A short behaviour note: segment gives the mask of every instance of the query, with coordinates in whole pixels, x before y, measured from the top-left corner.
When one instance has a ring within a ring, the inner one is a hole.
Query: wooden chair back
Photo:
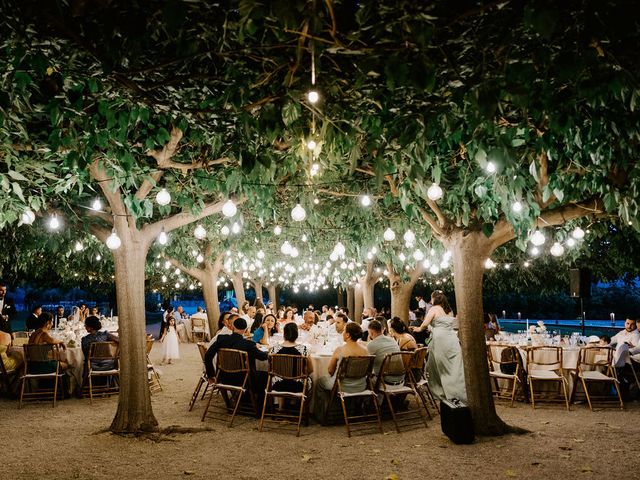
[[[352,379],[360,379],[371,376],[373,370],[374,356],[351,356],[342,358],[336,376],[337,380]]]
[[[538,370],[544,370],[561,371],[563,367],[563,352],[561,347],[557,346],[536,346],[527,348],[527,368],[529,371]]]
[[[234,349],[220,349],[217,353],[217,367],[218,371],[229,373],[245,373],[249,372],[249,364],[247,352]]]
[[[29,332],[27,331],[18,331],[13,333],[13,337],[12,344],[15,346],[21,346],[27,344],[29,340]]]
[[[595,371],[593,370],[603,371],[607,374],[612,369],[613,355],[614,352],[612,348],[605,346],[588,346],[581,349],[579,354],[578,367],[579,371]]]
[[[402,352],[394,352],[386,354],[380,369],[379,376],[382,382],[385,376],[399,376],[404,375],[412,357],[413,357],[413,352],[400,351]]]
[[[24,368],[25,374],[29,373],[29,366],[34,364],[54,361],[57,365],[56,368],[56,372],[59,371],[59,366],[58,345],[54,344],[26,344],[22,346],[24,354]]]
[[[191,317],[192,325],[192,329],[205,329],[205,320],[201,318],[195,318]]]
[[[146,342],[146,352],[147,356],[149,355],[151,351],[154,344],[154,340],[152,339],[147,339]]]
[[[89,355],[88,360],[90,364],[92,360],[117,360],[119,356],[119,350],[118,343],[114,342],[94,342],[90,344]]]
[[[307,357],[300,355],[273,354],[269,356],[268,371],[269,375],[276,376],[288,380],[301,380],[309,377]]]
[[[197,344],[199,352],[201,356],[202,361],[204,362],[205,356],[208,349],[208,347],[206,343],[202,342],[198,342]]]

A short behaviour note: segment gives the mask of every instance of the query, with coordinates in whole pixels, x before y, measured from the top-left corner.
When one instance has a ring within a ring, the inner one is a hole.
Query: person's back
[[[386,354],[400,352],[400,348],[397,342],[392,338],[381,334],[367,343],[367,350],[369,354],[375,356],[374,365],[374,374],[378,376]],[[387,382],[394,383],[402,380],[402,376],[387,376]]]

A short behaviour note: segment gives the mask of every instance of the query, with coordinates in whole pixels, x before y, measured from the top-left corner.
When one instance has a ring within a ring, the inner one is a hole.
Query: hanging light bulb
[[[308,141],[306,145],[309,150],[313,151],[316,149],[317,145],[317,143],[313,140],[312,139]]]
[[[514,201],[512,205],[512,211],[517,214],[521,213],[523,208],[522,203],[519,201]]]
[[[291,217],[294,221],[301,222],[305,220],[306,216],[306,212],[305,210],[299,202],[292,210],[291,213]]]
[[[388,228],[384,231],[383,236],[384,240],[388,242],[394,241],[396,237],[395,232],[390,228]]]
[[[320,203],[320,200],[317,198],[314,198],[313,202],[316,206],[317,205]]]
[[[403,237],[405,241],[406,244],[410,245],[414,244],[416,238],[414,232],[411,231],[413,230],[407,230],[404,235]]]
[[[162,188],[156,195],[156,201],[159,205],[164,206],[168,205],[171,201],[171,197],[170,193],[165,189],[167,188]]]
[[[485,262],[484,266],[485,266],[486,269],[491,269],[495,267],[496,266],[495,262],[493,262],[489,257]]]
[[[290,256],[294,258],[297,258],[299,256],[299,252],[297,248],[296,247],[292,247],[290,252]]]
[[[574,239],[579,240],[583,239],[585,235],[585,232],[580,227],[576,227],[571,234]]]
[[[544,235],[540,230],[536,230],[532,235],[530,238],[531,243],[535,246],[540,246],[544,244],[546,240],[545,236]]]
[[[363,207],[368,207],[370,206],[372,202],[370,196],[368,195],[363,195],[361,198],[360,202]]]
[[[436,183],[433,183],[429,188],[427,191],[427,195],[430,200],[435,201],[439,200],[443,195],[443,191],[441,187]]]
[[[417,249],[419,250],[414,251],[413,256],[414,259],[419,262],[420,260],[421,262],[424,258],[424,254],[421,250]]]
[[[486,163],[486,171],[491,174],[495,173],[497,169],[496,165],[494,162],[490,161]]]
[[[282,244],[281,248],[281,252],[285,255],[290,255],[292,247],[290,243],[287,241],[286,241]]]
[[[553,256],[558,257],[562,256],[563,255],[565,250],[563,246],[558,242],[555,242],[552,246],[550,250],[550,252]]]
[[[423,267],[425,268],[429,268],[431,265],[431,261],[429,259],[425,259],[423,262]]]
[[[77,241],[75,244],[74,248],[76,252],[79,252],[83,250],[84,248],[81,242]]]
[[[434,264],[432,264],[429,270],[431,274],[436,275],[440,272],[440,270],[438,266]]]
[[[330,254],[329,259],[333,262],[337,261],[339,257],[335,250]]]
[[[229,199],[224,204],[222,208],[222,212],[225,217],[233,217],[237,212],[237,207],[233,200]]]
[[[265,253],[261,250],[257,252],[257,258],[260,259],[264,259],[265,257]]]
[[[282,228],[278,225],[277,224],[274,228],[274,234],[276,235],[280,235],[282,232]]]
[[[49,221],[49,225],[50,229],[55,230],[57,230],[60,226],[60,222],[56,214],[52,215]]]
[[[576,245],[576,241],[575,239],[570,237],[571,238],[568,238],[566,242],[567,246],[571,248],[575,246]]]
[[[22,213],[21,217],[21,221],[23,224],[30,225],[35,221],[35,214],[31,209],[27,209]]]
[[[97,260],[95,261],[100,261],[102,258],[103,257],[99,254],[97,254],[95,258]]]
[[[344,245],[339,241],[338,241],[334,248],[334,252],[340,257],[343,257],[345,253],[346,249]]]
[[[204,260],[204,256],[202,254],[198,254],[197,258],[196,256],[196,260],[198,263],[202,263]]]
[[[398,256],[398,258],[401,262],[405,262],[406,261],[406,257],[402,251]]]
[[[307,98],[310,103],[313,104],[317,103],[319,99],[319,94],[318,92],[314,90],[310,90],[307,94]]]
[[[102,203],[100,199],[98,198],[96,198],[92,203],[91,208],[92,210],[97,211],[101,210],[102,208]]]
[[[532,256],[536,256],[539,255],[540,252],[538,248],[536,247],[532,247],[530,251],[530,252]]]
[[[307,242],[308,240],[308,238],[306,234],[303,234],[301,238],[302,243],[303,242]]]
[[[168,242],[168,236],[165,231],[163,227],[157,239],[159,244],[162,245],[166,245]]]
[[[229,226],[225,225],[221,228],[220,232],[222,236],[228,236],[230,232]]]
[[[530,262],[529,261],[525,261],[523,265],[524,265],[525,268],[528,268],[530,266]]]
[[[121,240],[114,229],[111,234],[106,240],[106,245],[109,249],[114,250],[118,249],[121,245]]]
[[[241,230],[241,227],[239,223],[235,222],[234,222],[231,228],[231,232],[234,234],[238,234]]]
[[[200,224],[198,224],[194,230],[194,235],[196,239],[201,240],[207,237],[207,232],[205,228]]]

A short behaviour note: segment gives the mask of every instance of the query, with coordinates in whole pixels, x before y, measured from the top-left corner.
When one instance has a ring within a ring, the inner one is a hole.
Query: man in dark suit
[[[263,396],[267,378],[265,371],[256,372],[255,360],[267,360],[268,353],[258,349],[256,343],[250,340],[245,339],[243,335],[247,329],[247,323],[245,319],[237,317],[233,323],[233,333],[226,335],[219,335],[206,352],[204,360],[207,375],[210,384],[214,382],[215,372],[213,361],[219,349],[234,349],[247,352],[249,361],[251,385],[252,390],[258,397]],[[235,385],[242,385],[243,374],[227,374],[219,378],[219,382]]]
[[[39,328],[41,323],[39,318],[42,313],[42,307],[38,305],[34,307],[31,314],[27,317],[26,322],[26,330],[35,330]]]
[[[7,284],[0,280],[0,330],[8,333],[12,332],[11,326],[11,322],[16,319],[17,311],[14,304],[12,300],[6,296],[7,290]]]

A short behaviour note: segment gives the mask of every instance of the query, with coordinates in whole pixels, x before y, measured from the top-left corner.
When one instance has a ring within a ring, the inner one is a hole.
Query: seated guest
[[[40,322],[40,316],[43,314],[42,307],[38,305],[33,308],[31,314],[27,317],[26,322],[26,329],[30,331],[35,330],[39,328]]]
[[[98,306],[92,306],[90,310],[89,316],[94,316],[98,318],[100,317],[99,309]],[[85,321],[86,323],[86,318]],[[89,318],[88,316],[87,318]]]
[[[406,325],[401,321],[399,317],[393,317],[390,322],[389,329],[390,336],[396,340],[399,346],[401,351],[408,351],[414,350],[418,347],[414,337],[410,334]]]
[[[183,306],[179,305],[181,306],[178,306],[174,315],[174,319],[178,322],[184,319],[188,318],[188,316],[184,310]]]
[[[335,375],[338,369],[339,362],[345,357],[354,356],[365,356],[369,355],[368,350],[357,342],[362,337],[362,331],[360,326],[354,322],[346,323],[342,333],[345,344],[337,348],[334,352],[330,360],[328,368],[329,376],[321,377],[318,381],[319,388],[330,391],[333,387],[335,382]],[[366,379],[349,379],[342,382],[343,389],[347,392],[359,392],[366,388]]]
[[[56,324],[61,320],[65,319],[65,311],[64,306],[58,306],[56,310],[56,312],[54,320],[54,324]]]
[[[90,314],[85,321],[85,329],[87,330],[88,334],[81,339],[81,345],[85,360],[88,361],[90,350],[90,344],[98,342],[107,342],[111,341],[118,342],[119,340],[117,336],[105,331],[101,331],[102,327],[101,323],[98,317]],[[111,360],[92,360],[92,368],[95,370],[110,370],[116,368],[115,361]]]
[[[421,331],[417,331],[413,330],[412,334],[415,339],[416,343],[424,345],[429,337],[429,331],[427,330]],[[422,309],[418,309],[415,313],[416,313],[416,320],[410,323],[410,331],[412,327],[420,327],[424,321],[425,313]]]
[[[293,355],[306,357],[307,367],[307,371],[310,375],[313,370],[313,365],[306,346],[296,343],[298,336],[298,326],[294,323],[285,324],[284,331],[284,342],[280,345],[275,346],[271,352],[272,354]],[[273,390],[279,391],[296,392],[302,392],[303,380],[286,380],[277,377],[273,379]]]
[[[276,319],[274,315],[270,314],[263,317],[262,314],[257,313],[254,321],[252,338],[254,342],[265,345],[269,345],[269,338],[276,333]]]
[[[19,368],[23,361],[22,356],[17,353],[19,352],[9,352],[8,354],[8,349],[12,342],[12,338],[11,335],[3,331],[0,331],[0,357],[3,363],[6,370],[9,371]]]
[[[634,319],[626,319],[624,330],[619,332],[611,338],[610,346],[615,348],[613,363],[616,368],[621,368],[625,366],[625,364],[630,363],[630,357],[634,357],[634,360],[640,361],[640,332],[637,327],[637,321]]]
[[[374,319],[369,322],[368,329],[369,341],[367,344],[367,350],[369,354],[375,356],[374,365],[374,373],[376,377],[378,376],[384,359],[387,353],[391,353],[400,352],[400,348],[397,342],[392,338],[383,334],[383,326],[380,321]],[[387,382],[395,383],[402,381],[403,376],[394,377],[392,376],[387,376]]]
[[[33,332],[29,338],[29,344],[48,344],[57,345],[64,350],[66,347],[62,340],[53,339],[49,334],[49,332],[53,325],[53,316],[50,312],[45,312],[40,315],[38,328]],[[30,369],[30,373],[50,373],[55,371],[55,361],[53,360],[49,362],[38,362],[42,364]],[[60,369],[67,369],[68,365],[66,362],[60,361]]]
[[[303,318],[303,322],[300,326],[301,335],[304,337],[304,341],[311,343],[315,343],[321,334],[320,328],[316,324],[317,317],[314,311],[308,310],[304,312]]]
[[[247,324],[245,319],[236,317],[232,326],[233,330],[231,334],[227,335],[219,335],[206,352],[204,360],[207,375],[210,384],[213,383],[215,374],[214,358],[220,349],[234,349],[247,352],[251,374],[251,381],[253,392],[258,394],[263,393],[266,385],[266,372],[256,372],[255,360],[268,360],[268,353],[258,349],[256,343],[250,340],[244,338],[244,334],[247,329]],[[238,373],[226,374],[222,373],[218,381],[234,385],[242,385],[243,374]]]
[[[228,335],[233,333],[232,327],[233,321],[239,316],[231,311],[227,311],[222,313],[218,321],[218,329],[216,333],[210,341],[208,347],[212,345],[219,335]]]
[[[335,322],[334,323],[336,332],[342,335],[345,330],[347,324],[350,323],[348,318],[345,314],[341,313],[338,313],[335,318]]]

